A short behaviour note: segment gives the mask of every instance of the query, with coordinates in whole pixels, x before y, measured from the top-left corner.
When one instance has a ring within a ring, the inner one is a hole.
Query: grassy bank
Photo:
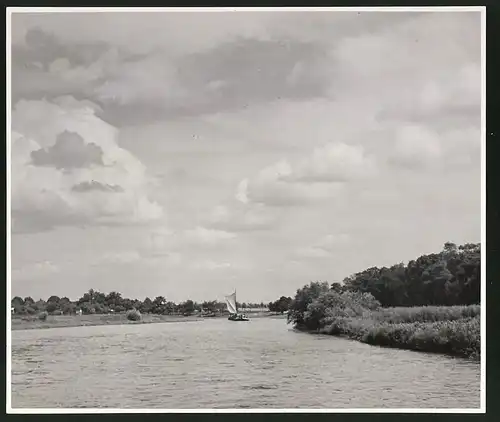
[[[100,325],[142,324],[197,321],[203,318],[195,316],[176,316],[166,315],[142,314],[142,319],[139,321],[131,321],[127,319],[126,313],[121,313],[117,314],[93,314],[77,316],[78,315],[49,315],[45,321],[39,320],[36,316],[32,317],[13,317],[11,321],[11,330],[38,329],[64,327],[93,326]]]
[[[373,345],[444,354],[479,359],[480,355],[480,313],[478,305],[469,307],[429,307],[384,309],[370,313],[366,312],[362,317],[338,317],[326,318],[324,326],[318,332],[333,335],[341,335],[365,343]]]
[[[50,315],[43,321],[36,316],[13,316],[11,322],[11,330],[38,329],[64,327],[92,326],[103,325],[140,324],[199,321],[213,318],[206,318],[195,315],[190,316],[172,315],[142,314],[140,321],[131,321],[127,319],[126,313],[119,313],[115,314],[91,314],[78,316],[76,315]],[[270,316],[270,312],[248,312],[249,318],[260,318]],[[227,316],[223,315],[214,317],[215,318],[227,318]]]
[[[480,359],[480,305],[456,306],[432,306],[383,308],[371,294],[354,291],[341,291],[329,289],[328,284],[312,283],[297,291],[296,296],[290,307],[288,322],[293,323],[296,328],[306,331],[347,337],[351,339],[373,345],[436,353]]]

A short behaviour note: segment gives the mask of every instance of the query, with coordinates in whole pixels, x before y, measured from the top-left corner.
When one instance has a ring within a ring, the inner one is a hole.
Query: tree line
[[[222,313],[226,311],[226,303],[215,300],[198,303],[189,299],[179,304],[168,300],[163,296],[158,296],[153,299],[147,297],[143,300],[124,298],[121,293],[114,291],[107,294],[91,289],[78,299],[73,301],[66,297],[50,296],[46,301],[42,299],[35,301],[30,297],[23,298],[16,296],[11,301],[11,305],[15,314],[24,315],[31,315],[43,312],[51,314],[63,314],[67,315],[76,314],[80,309],[83,314],[99,314],[124,312],[135,309],[143,313],[149,313],[163,315],[189,315],[196,312],[213,313]],[[239,309],[260,308],[266,308],[265,303],[237,303]]]
[[[373,267],[357,273],[343,280],[343,284],[333,283],[332,289],[341,290],[358,291],[362,293],[369,293],[385,307],[423,306],[427,305],[440,306],[480,304],[481,256],[481,247],[479,243],[468,243],[457,247],[456,243],[446,242],[441,252],[421,256],[405,265],[401,263],[388,267]]]
[[[458,246],[454,243],[447,241],[439,253],[426,254],[405,264],[401,263],[388,267],[372,267],[345,278],[342,283],[313,282],[296,291],[294,299],[282,297],[276,301],[269,304],[269,309],[278,312],[288,311],[289,318],[299,324],[303,322],[303,316],[309,304],[329,291],[340,293],[354,293],[369,296],[358,296],[364,298],[371,297],[384,308],[393,307],[437,306],[474,305],[480,303],[481,275],[481,245],[477,243],[469,243]]]

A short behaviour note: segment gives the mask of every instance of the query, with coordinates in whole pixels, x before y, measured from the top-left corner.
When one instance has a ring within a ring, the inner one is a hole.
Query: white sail
[[[236,298],[236,292],[235,292],[230,295],[226,296],[225,297],[226,303],[228,311],[232,314],[236,314],[237,313]]]

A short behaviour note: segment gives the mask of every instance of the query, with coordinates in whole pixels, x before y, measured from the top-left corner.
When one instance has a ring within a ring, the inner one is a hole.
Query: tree
[[[27,306],[33,306],[35,303],[36,302],[32,299],[33,298],[29,296],[24,298],[24,305]]]
[[[117,306],[121,306],[123,301],[121,293],[114,291],[111,292],[105,296],[104,301],[104,302],[107,307],[116,311],[117,310],[116,308]]]
[[[182,314],[186,315],[190,315],[194,312],[195,308],[194,303],[192,300],[187,300],[179,305],[179,310]]]
[[[17,307],[16,306],[20,307],[24,305],[24,301],[21,297],[17,296],[15,296],[11,301],[11,306]]]
[[[46,302],[41,299],[40,299],[35,303],[35,307],[37,311],[41,312],[45,311],[46,303]]]
[[[480,244],[467,244],[459,246],[451,242],[447,242],[440,253],[423,255],[407,264],[398,264],[388,268],[373,267],[355,274],[344,279],[344,286],[332,285],[332,289],[336,291],[343,291],[347,290],[370,293],[386,307],[393,306],[453,305],[466,305],[480,303]]]
[[[330,290],[329,284],[325,282],[324,283],[316,282],[311,282],[310,284],[305,286],[302,288],[297,290],[296,294],[290,305],[289,309],[288,318],[288,322],[292,321],[296,324],[299,325],[303,323],[303,318],[304,314],[307,310],[307,306],[315,299],[319,297],[322,294]]]
[[[46,311],[50,314],[54,313],[58,308],[58,304],[57,303],[52,301],[48,301],[46,305]]]
[[[270,302],[268,305],[268,309],[272,312],[276,312],[283,313],[288,310],[291,303],[292,303],[292,299],[289,297],[281,296],[279,299],[274,302]]]
[[[152,311],[153,307],[153,303],[149,297],[146,297],[139,308],[141,313],[149,313]]]
[[[153,301],[152,313],[157,314],[165,314],[166,312],[166,306],[165,308],[166,301],[165,297],[161,296],[157,296]]]

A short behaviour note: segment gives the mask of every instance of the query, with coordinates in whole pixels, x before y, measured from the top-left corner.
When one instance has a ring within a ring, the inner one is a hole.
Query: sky
[[[445,242],[479,242],[481,221],[481,17],[479,12],[382,12],[332,11],[326,12],[214,11],[200,12],[13,13],[11,24],[11,278],[11,294],[46,299],[52,295],[77,299],[90,288],[104,292],[117,291],[130,298],[165,296],[170,301],[221,299],[235,289],[241,302],[266,302],[294,294],[296,289],[312,281],[334,282],[372,266],[388,266],[440,250]]]

